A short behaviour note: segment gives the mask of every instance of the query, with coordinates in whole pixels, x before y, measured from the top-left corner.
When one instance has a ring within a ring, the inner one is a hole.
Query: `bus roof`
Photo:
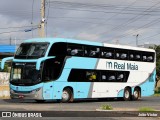
[[[33,39],[26,40],[23,42],[27,43],[34,42],[48,42],[52,44],[56,42],[65,42],[74,43],[83,44],[90,45],[101,46],[110,47],[117,48],[126,49],[135,50],[146,51],[155,52],[155,50],[153,49],[139,47],[135,47],[126,45],[121,45],[117,44],[119,45],[105,43],[99,42],[98,42],[83,40],[70,39],[64,38],[35,38]]]

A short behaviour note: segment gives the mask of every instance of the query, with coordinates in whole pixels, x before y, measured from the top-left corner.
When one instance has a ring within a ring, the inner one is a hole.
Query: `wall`
[[[10,74],[5,72],[0,72],[0,98],[4,98],[2,99],[6,98],[9,98],[10,95],[9,92],[10,94],[9,89],[9,78]]]

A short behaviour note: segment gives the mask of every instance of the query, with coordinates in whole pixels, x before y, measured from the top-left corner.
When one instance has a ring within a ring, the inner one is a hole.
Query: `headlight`
[[[34,93],[38,92],[41,88],[40,88],[33,90],[32,93]]]

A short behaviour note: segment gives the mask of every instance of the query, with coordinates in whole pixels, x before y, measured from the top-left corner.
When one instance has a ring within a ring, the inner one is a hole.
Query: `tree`
[[[150,48],[155,49],[156,53],[156,73],[158,78],[160,78],[160,45],[155,45],[154,47],[150,47]]]

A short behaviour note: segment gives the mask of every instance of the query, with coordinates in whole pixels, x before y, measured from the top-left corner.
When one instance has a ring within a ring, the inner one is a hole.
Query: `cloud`
[[[79,39],[81,39],[84,40],[82,39],[86,40],[90,40],[94,41],[99,40],[99,36],[94,34],[83,32],[84,33],[81,33],[75,38]]]
[[[120,1],[114,0],[83,0],[79,1],[71,0],[60,0],[57,2],[51,2],[50,7],[46,3],[46,19],[48,15],[47,23],[47,37],[53,37],[58,36],[56,37],[72,38],[89,40],[98,41],[103,41],[113,43],[118,39],[120,43],[125,44],[134,41],[135,37],[132,35],[136,34],[140,34],[139,39],[154,35],[155,33],[159,33],[160,31],[159,29],[152,29],[153,25],[148,27],[137,30],[140,27],[148,23],[153,21],[158,18],[159,14],[158,15],[159,8],[158,10],[158,5],[155,5],[158,1],[152,1],[140,0],[142,1],[134,0],[118,0]],[[39,24],[40,20],[40,0],[34,0],[33,13],[32,12],[32,4],[33,0],[1,0],[0,9],[0,17],[1,21],[0,24],[0,28],[5,27],[31,25],[32,16],[33,14],[33,21],[34,25]],[[34,30],[36,31],[26,33],[24,32],[16,32],[8,34],[0,34],[1,39],[0,43],[4,43],[9,41],[1,41],[4,39],[9,39],[10,36],[14,38],[20,39],[29,38],[35,37],[39,37],[38,34],[38,30]],[[1,32],[16,30],[20,29],[0,29],[0,33]],[[151,9],[144,13],[142,12],[154,5],[156,6]],[[142,16],[136,19],[132,19],[141,13],[143,13]],[[154,37],[154,42],[159,43],[158,37]],[[160,24],[158,22],[153,26],[159,26]],[[129,22],[131,23],[126,24],[128,20],[133,20]],[[23,41],[17,41],[20,43]],[[146,41],[145,39],[141,42]],[[125,35],[125,37],[120,37]],[[49,10],[49,14],[48,14],[48,10]]]

